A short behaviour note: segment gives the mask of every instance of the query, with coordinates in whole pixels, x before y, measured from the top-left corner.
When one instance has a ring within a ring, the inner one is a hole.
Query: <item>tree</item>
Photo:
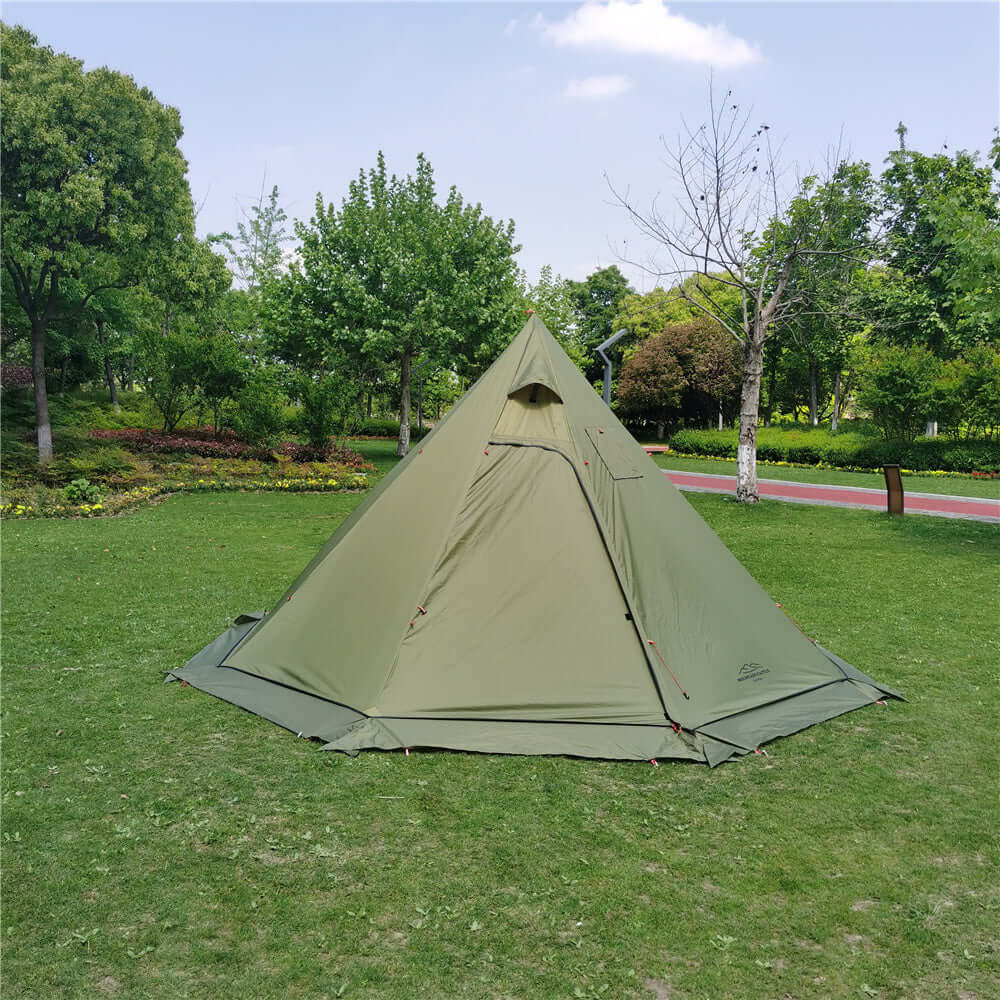
[[[963,321],[960,287],[979,287],[979,282],[974,276],[981,262],[973,262],[970,275],[968,249],[984,263],[990,262],[989,233],[994,232],[1000,214],[990,166],[979,164],[977,155],[960,150],[952,157],[943,152],[930,156],[906,148],[907,129],[902,122],[896,129],[900,146],[887,157],[888,165],[882,176],[882,201],[887,223],[887,264],[915,283],[932,304],[938,322],[911,331],[910,343],[921,343],[940,356],[953,356],[980,336],[975,325]],[[976,239],[965,242],[970,230],[987,236],[986,244],[975,250]],[[995,142],[994,160],[1000,155]],[[958,274],[958,290],[953,284]]]
[[[933,243],[947,255],[933,271],[932,277],[943,282],[950,296],[957,337],[962,342],[1000,340],[1000,225],[996,209],[998,184],[994,183],[994,200],[975,204],[960,190],[943,191],[928,204],[929,220],[934,229]],[[1000,175],[1000,136],[995,136],[992,148],[992,166],[995,174]]]
[[[843,254],[843,248],[835,244],[830,228],[817,219],[806,196],[813,179],[797,181],[790,198],[782,195],[777,154],[770,143],[770,125],[752,126],[750,114],[731,102],[731,90],[720,103],[710,90],[708,122],[695,129],[686,127],[673,148],[667,147],[668,162],[679,189],[677,215],[667,219],[654,202],[648,211],[640,211],[629,197],[611,186],[612,194],[642,232],[660,245],[670,258],[669,268],[655,270],[656,276],[682,280],[698,275],[696,296],[680,285],[680,294],[720,324],[739,342],[743,356],[736,498],[746,502],[757,502],[756,443],[765,343],[779,325],[799,311],[806,296],[797,283],[802,261],[811,256]],[[726,308],[719,292],[734,289],[740,302],[737,311]]]
[[[513,223],[494,222],[478,204],[467,204],[453,186],[443,204],[437,201],[431,164],[420,154],[415,175],[399,178],[389,174],[381,152],[374,168],[359,174],[339,208],[317,198],[315,214],[308,225],[296,224],[302,257],[274,286],[268,311],[275,340],[285,360],[310,367],[317,374],[345,365],[362,368],[373,363],[393,363],[400,375],[400,429],[397,453],[404,456],[410,447],[411,365],[420,356],[465,375],[488,364],[512,335],[519,318]],[[288,328],[289,319],[299,326],[298,332]],[[274,301],[280,296],[287,297],[284,305]]]
[[[249,375],[249,364],[236,339],[227,329],[219,328],[200,338],[199,359],[195,376],[203,397],[212,410],[214,435],[218,437],[222,411],[226,403],[235,399],[245,385]]]
[[[700,298],[699,285],[705,279],[700,275],[695,275],[685,280],[681,286],[668,289],[657,287],[645,294],[630,293],[621,300],[618,311],[612,323],[613,330],[628,329],[629,336],[618,342],[624,345],[623,353],[627,356],[631,347],[648,337],[663,332],[667,327],[693,322],[704,318],[707,300],[700,305],[692,305],[691,298]],[[731,289],[721,285],[717,290],[725,311],[730,312],[739,307],[739,296]]]
[[[787,345],[803,362],[807,373],[809,421],[815,427],[819,421],[820,384],[830,378],[834,397],[831,426],[836,431],[840,411],[842,379],[853,331],[845,316],[852,299],[852,285],[864,273],[858,262],[858,249],[867,244],[877,209],[875,184],[868,163],[839,163],[828,182],[818,185],[813,177],[804,179],[799,196],[791,202],[786,218],[773,220],[760,245],[769,246],[774,241],[787,252],[796,238],[811,243],[824,242],[830,252],[799,257],[789,281],[801,298],[801,308],[792,312],[784,326],[775,333],[784,333]]]
[[[740,383],[739,352],[731,337],[715,322],[702,315],[691,321],[669,326],[661,333],[640,342],[624,363],[617,390],[617,402],[623,414],[656,423],[658,438],[662,438],[665,426],[682,420],[703,425],[724,422],[725,413]]]
[[[596,356],[596,348],[618,330],[613,324],[622,301],[632,290],[627,280],[615,264],[595,271],[582,281],[568,281],[569,295],[577,314],[578,339],[587,362],[586,374],[592,381],[603,378],[603,362]]]
[[[625,362],[618,381],[616,402],[623,415],[649,421],[657,425],[657,439],[662,440],[665,426],[675,418],[687,383],[673,345],[664,333],[645,339]]]
[[[932,352],[920,346],[875,345],[869,350],[860,386],[859,403],[871,412],[874,421],[886,439],[899,439],[910,441],[917,436],[933,407],[935,390],[942,368],[942,362]]]
[[[256,292],[280,273],[283,257],[282,245],[292,240],[285,227],[287,216],[279,203],[279,188],[274,185],[265,203],[265,183],[263,179],[257,203],[248,210],[242,210],[243,218],[237,225],[237,234],[224,233],[210,237],[210,241],[220,243],[228,252],[237,278],[248,292]]]
[[[574,283],[554,274],[548,264],[541,268],[538,282],[533,285],[526,284],[522,295],[524,310],[535,312],[581,371],[586,371],[592,361],[580,339],[579,317],[572,289]]]
[[[52,322],[79,314],[101,289],[127,287],[141,280],[152,254],[193,231],[193,208],[185,174],[187,165],[177,145],[182,133],[178,111],[160,104],[148,89],[139,87],[131,77],[103,68],[84,72],[80,61],[38,45],[36,37],[20,27],[1,26],[0,97],[4,109],[0,155],[2,177],[3,266],[10,277],[15,298],[30,323],[39,460],[47,463],[53,456],[45,376],[46,335]]]

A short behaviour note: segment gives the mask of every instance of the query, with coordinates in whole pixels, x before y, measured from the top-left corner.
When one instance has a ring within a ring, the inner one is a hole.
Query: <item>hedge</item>
[[[370,418],[364,421],[356,428],[346,427],[347,436],[355,438],[371,437],[376,438],[389,438],[398,439],[400,427],[399,420]],[[416,440],[419,436],[417,430],[417,423],[415,417],[411,419],[410,430],[411,440]],[[429,433],[431,428],[425,420],[423,428],[423,436]]]
[[[911,442],[887,441],[877,437],[849,432],[834,435],[828,431],[788,432],[758,432],[757,454],[758,460],[878,470],[885,464],[897,464],[912,471],[989,472],[1000,471],[1000,442],[980,440],[955,441],[944,438],[919,438]],[[680,430],[670,438],[670,448],[680,453],[722,458],[736,458],[737,436],[736,431]]]

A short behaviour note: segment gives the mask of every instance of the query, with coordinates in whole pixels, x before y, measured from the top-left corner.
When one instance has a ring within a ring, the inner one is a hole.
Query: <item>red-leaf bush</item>
[[[157,434],[141,428],[95,429],[89,432],[92,437],[117,441],[130,450],[138,452],[189,454],[210,458],[234,458],[276,461],[279,457],[298,462],[337,462],[357,469],[365,465],[365,459],[358,453],[331,443],[324,448],[317,448],[295,442],[285,442],[273,449],[241,442],[230,432],[221,432],[217,441],[209,428],[203,428],[171,434]]]
[[[31,367],[26,365],[9,363],[1,363],[0,368],[0,387],[5,390],[12,389],[28,388],[32,385],[33,379]]]

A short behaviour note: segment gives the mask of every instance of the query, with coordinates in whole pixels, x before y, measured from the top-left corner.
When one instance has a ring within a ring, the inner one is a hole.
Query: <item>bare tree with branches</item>
[[[629,261],[659,278],[675,281],[679,295],[723,326],[741,345],[743,355],[736,497],[743,502],[757,502],[756,441],[765,343],[777,327],[808,307],[807,260],[820,255],[857,257],[858,246],[847,247],[837,238],[842,228],[828,223],[817,199],[808,197],[817,187],[816,176],[797,178],[789,186],[779,173],[780,148],[772,146],[769,124],[753,125],[753,112],[733,103],[730,90],[720,102],[710,87],[708,121],[695,129],[685,123],[674,147],[663,140],[667,166],[678,185],[674,211],[665,216],[654,199],[648,211],[639,210],[628,192],[608,183],[616,203],[626,211],[639,230],[667,253],[669,268]],[[737,292],[738,309],[726,308],[721,292],[727,287]],[[826,165],[829,178],[837,175],[840,153]]]

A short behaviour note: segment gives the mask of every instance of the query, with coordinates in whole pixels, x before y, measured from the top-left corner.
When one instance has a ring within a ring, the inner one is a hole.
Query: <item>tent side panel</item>
[[[364,710],[379,691],[421,597],[492,428],[506,399],[505,392],[521,352],[515,342],[463,400],[461,419],[450,420],[405,460],[405,470],[377,492],[350,531],[340,533],[321,559],[314,560],[262,625],[225,663],[242,670]]]
[[[663,724],[665,716],[624,598],[592,514],[568,459],[550,449],[490,444],[456,521],[447,549],[421,602],[427,612],[417,616],[400,648],[397,663],[386,688],[366,714],[384,716],[620,722]]]

